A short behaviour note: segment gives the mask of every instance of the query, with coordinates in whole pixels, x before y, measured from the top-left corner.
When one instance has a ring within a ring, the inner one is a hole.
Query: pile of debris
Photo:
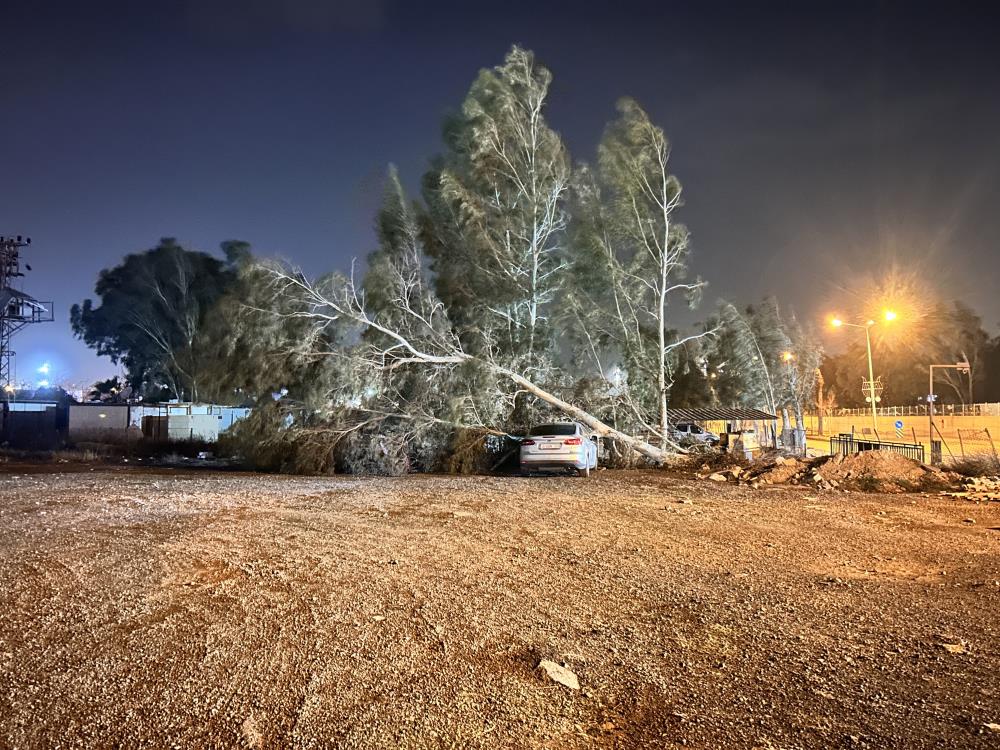
[[[966,477],[961,482],[961,491],[945,492],[947,496],[975,501],[1000,501],[1000,475],[990,477]]]
[[[709,471],[706,464],[698,477],[716,481],[734,482],[755,487],[762,485],[804,485],[817,489],[834,489],[892,493],[952,489],[959,481],[959,476],[888,451],[867,451],[847,456],[825,456],[812,459],[769,454],[746,468],[737,466],[721,471]]]

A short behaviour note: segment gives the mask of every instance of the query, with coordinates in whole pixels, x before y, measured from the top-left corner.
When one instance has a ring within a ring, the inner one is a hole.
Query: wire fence
[[[1000,402],[996,403],[960,404],[955,405],[949,404],[936,405],[934,410],[936,416],[1000,416]],[[915,405],[880,407],[876,407],[876,415],[882,417],[928,416],[927,404]],[[826,416],[857,416],[862,417],[871,415],[871,410],[870,408],[840,408],[829,410]]]
[[[967,461],[972,461],[985,467],[991,467],[994,471],[1000,468],[1000,458],[998,458],[997,446],[989,429],[968,429],[962,428],[957,430],[959,456],[954,457]]]

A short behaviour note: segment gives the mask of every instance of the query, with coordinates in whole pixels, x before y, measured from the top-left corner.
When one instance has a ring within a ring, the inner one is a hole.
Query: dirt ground
[[[0,467],[0,747],[305,747],[410,748],[437,747],[964,748],[1000,747],[1000,503],[977,504],[935,496],[821,492],[795,487],[742,487],[648,472],[604,472],[592,478],[411,477],[398,479],[300,478],[215,473],[90,470],[65,473]],[[575,692],[535,670],[542,658],[566,665],[580,680]]]

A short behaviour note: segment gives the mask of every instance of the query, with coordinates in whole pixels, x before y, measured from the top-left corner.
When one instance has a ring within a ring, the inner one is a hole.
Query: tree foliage
[[[99,305],[89,299],[71,308],[71,323],[74,333],[99,354],[125,365],[129,385],[141,393],[165,391],[175,398],[186,399],[212,398],[215,394],[202,387],[204,371],[204,339],[201,334],[212,314],[213,307],[235,279],[234,256],[223,261],[209,254],[185,249],[172,238],[164,238],[154,249],[129,255],[117,266],[100,273],[95,289]],[[223,247],[234,254],[241,245],[229,244]]]
[[[489,350],[520,368],[522,360],[533,371],[543,372],[550,362],[552,340],[549,309],[563,286],[567,193],[571,172],[569,156],[558,134],[546,123],[545,110],[552,77],[549,71],[536,63],[532,53],[514,46],[501,66],[480,72],[465,99],[460,114],[449,121],[445,129],[446,153],[424,180],[424,197],[427,207],[423,222],[426,249],[434,272],[436,294],[449,311],[466,347],[477,352]]]

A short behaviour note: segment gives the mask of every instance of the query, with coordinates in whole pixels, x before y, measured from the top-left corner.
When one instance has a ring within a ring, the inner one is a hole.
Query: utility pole
[[[971,366],[967,361],[953,364],[929,364],[929,385],[927,401],[928,405],[929,429],[929,443],[931,447],[931,462],[933,465],[935,453],[933,448],[935,424],[934,423],[934,408],[935,404],[934,385],[934,369],[955,369],[964,374],[970,373]]]
[[[12,360],[14,352],[11,348],[11,338],[22,328],[31,323],[51,322],[53,318],[52,302],[40,302],[19,289],[15,288],[16,280],[24,276],[20,263],[21,250],[31,245],[31,239],[19,235],[15,237],[0,236],[0,385],[8,399],[15,388]],[[26,270],[31,270],[29,266],[25,265]]]

